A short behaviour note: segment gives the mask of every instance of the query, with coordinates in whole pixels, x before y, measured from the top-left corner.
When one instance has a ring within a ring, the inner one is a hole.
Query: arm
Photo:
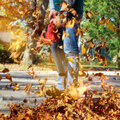
[[[53,0],[49,0],[50,11],[49,16],[49,20],[51,20],[54,13],[55,15],[56,12],[55,7],[53,2],[55,2]]]

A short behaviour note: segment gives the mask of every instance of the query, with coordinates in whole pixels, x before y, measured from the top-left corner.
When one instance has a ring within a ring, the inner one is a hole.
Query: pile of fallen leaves
[[[46,89],[45,84],[47,80],[46,78],[44,81],[40,80],[38,82],[41,87],[36,91],[32,91],[32,86],[28,84],[24,89],[24,90],[30,94],[31,92],[37,95],[38,96],[44,96],[46,99],[40,104],[36,103],[37,99],[33,102],[36,104],[35,107],[29,106],[31,105],[27,106],[24,104],[12,104],[10,107],[10,113],[6,115],[2,113],[0,113],[0,120],[93,120],[119,120],[120,118],[120,91],[113,88],[115,87],[112,86],[104,81],[108,78],[102,73],[95,73],[97,74],[93,74],[93,76],[99,77],[101,81],[101,90],[103,91],[96,90],[92,90],[88,87],[89,85],[88,82],[89,82],[92,81],[92,77],[86,74],[86,78],[88,78],[88,81],[86,84],[81,83],[81,81],[79,81],[77,87],[76,85],[72,85],[67,89],[60,95],[48,97],[46,95]],[[8,77],[6,78],[10,79],[11,84],[15,87],[11,77],[7,75]],[[8,69],[4,69],[3,73],[4,72],[8,72]],[[27,100],[24,100],[25,104]],[[16,90],[18,89],[13,89]]]
[[[115,92],[111,92],[109,91],[107,95],[102,95],[98,98],[93,98],[93,93],[89,91],[85,93],[85,97],[80,97],[79,99],[75,99],[68,94],[66,92],[59,96],[53,97],[49,97],[45,100],[43,102],[41,105],[37,105],[34,107],[26,107],[22,105],[20,105],[12,104],[10,107],[10,114],[7,115],[1,114],[0,115],[1,120],[42,120],[92,120],[90,119],[97,120],[119,120],[120,118],[120,99]]]

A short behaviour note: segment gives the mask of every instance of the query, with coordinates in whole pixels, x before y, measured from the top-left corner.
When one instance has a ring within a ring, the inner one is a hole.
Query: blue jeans
[[[76,25],[72,28],[65,28],[65,32],[69,34],[70,35],[69,37],[65,37],[63,41],[64,51],[65,55],[66,53],[66,58],[68,62],[67,65],[68,70],[67,73],[67,82],[68,80],[67,84],[67,88],[68,88],[70,84],[75,83],[76,85],[78,80],[79,66],[79,53],[78,40],[79,36],[74,35],[76,34],[75,32],[79,26],[81,24],[78,24]]]
[[[65,90],[64,89],[66,85],[65,86],[66,74],[66,70],[65,72],[66,66],[66,62],[65,55],[63,49],[60,49],[59,47],[59,43],[55,42],[53,42],[51,46],[51,49],[55,63],[57,68],[58,74],[57,84],[57,88],[61,90]]]
[[[67,73],[67,79],[66,88],[68,88],[70,84],[75,84],[76,85],[78,81],[79,67],[79,58],[78,54],[70,55],[68,53],[66,57],[68,62],[67,63],[68,70]]]
[[[64,51],[58,47],[59,45],[58,43],[54,42],[52,43],[51,48],[51,49],[53,56],[57,69],[58,72],[57,87],[59,90],[64,90],[64,88],[68,88],[70,84],[75,83],[77,83],[78,79],[79,65],[79,55],[78,40],[78,36],[75,36],[75,31],[78,27],[78,25],[77,25],[73,28],[65,28],[65,30],[69,35],[70,33],[70,37],[65,37],[63,41],[63,43]],[[65,69],[68,68],[67,73],[66,73]],[[66,61],[67,59],[67,63]]]

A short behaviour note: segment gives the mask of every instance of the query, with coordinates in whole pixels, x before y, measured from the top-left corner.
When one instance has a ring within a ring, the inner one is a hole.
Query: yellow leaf
[[[69,94],[70,94],[72,98],[76,100],[77,98],[77,91],[76,87],[75,87],[72,85],[70,85],[69,90]]]
[[[14,90],[19,90],[20,88],[20,84],[16,84],[13,89]]]
[[[94,11],[90,11],[89,13],[88,11],[88,15],[91,20],[92,18],[94,13],[92,12]]]
[[[82,48],[82,55],[87,55],[86,48],[85,48],[83,43],[81,50]]]
[[[74,64],[73,58],[69,57],[68,60],[69,61],[73,63]]]
[[[70,85],[69,89],[69,93],[74,100],[75,98],[75,100],[81,97],[82,97],[83,94],[88,88],[84,86],[81,86],[77,87],[73,85]]]
[[[75,18],[71,19],[73,20],[69,20],[66,24],[66,27],[71,28],[73,28],[75,24]]]
[[[40,79],[38,80],[39,84],[40,85],[44,84],[43,83],[42,79]]]
[[[80,96],[81,98],[84,93],[88,88],[84,86],[80,87],[78,87],[77,89],[78,95],[78,99]]]
[[[83,36],[83,31],[81,27],[79,26],[75,32],[77,37],[79,34],[82,38]]]
[[[117,28],[114,26],[112,22],[110,22],[110,18],[109,18],[105,20],[105,24],[107,27],[109,29],[113,32],[117,32]]]
[[[7,108],[7,105],[4,105],[4,108]]]
[[[79,76],[85,76],[87,74],[83,71],[80,71]]]
[[[70,39],[70,36],[67,32],[63,31],[62,39],[63,41],[65,37],[69,37]]]
[[[65,10],[68,6],[66,2],[64,0],[62,4],[61,10]]]

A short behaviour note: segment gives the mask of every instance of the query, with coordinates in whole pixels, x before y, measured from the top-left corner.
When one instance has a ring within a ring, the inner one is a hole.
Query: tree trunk
[[[37,25],[35,27],[31,28],[30,26],[32,26],[32,25],[31,21],[36,19],[32,16],[32,15],[34,11],[36,11],[37,0],[30,0],[30,13],[28,17],[28,29],[27,27],[28,31],[28,37],[27,41],[28,41],[27,43],[25,52],[23,58],[23,64],[34,64],[35,58],[35,52],[34,54],[33,50],[36,46],[36,41],[33,39],[37,36],[40,35],[43,29],[44,23],[45,14],[46,10],[48,7],[49,0],[42,0],[41,2],[40,9],[40,13],[42,17],[42,18],[39,19],[39,18],[35,21],[37,21]]]

